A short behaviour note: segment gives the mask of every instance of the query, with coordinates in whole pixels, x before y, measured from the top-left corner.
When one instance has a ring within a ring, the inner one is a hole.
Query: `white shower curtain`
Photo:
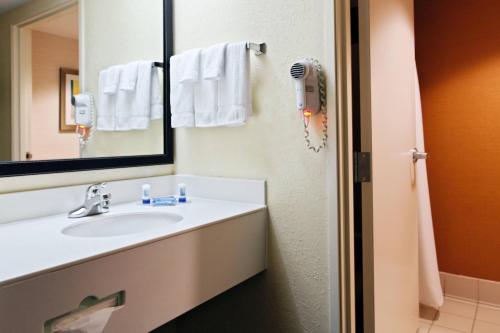
[[[443,294],[439,274],[432,217],[426,165],[425,160],[421,160],[416,163],[416,180],[418,216],[419,236],[419,272],[420,294],[420,304],[422,304],[437,309],[443,305]],[[421,99],[419,82],[417,70],[415,65],[415,76],[416,84],[415,88],[416,98],[416,141],[418,150],[424,152],[425,150]]]

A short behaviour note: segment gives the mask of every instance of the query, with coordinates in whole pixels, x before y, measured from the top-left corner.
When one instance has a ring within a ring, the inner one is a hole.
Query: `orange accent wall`
[[[426,145],[430,156],[428,164],[430,191],[440,271],[500,281],[500,0],[415,0],[416,54],[421,85]]]

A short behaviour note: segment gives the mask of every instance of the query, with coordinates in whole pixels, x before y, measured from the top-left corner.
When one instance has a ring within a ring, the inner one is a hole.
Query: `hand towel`
[[[110,77],[111,73],[110,69],[104,70],[99,73],[98,86],[98,98],[97,121],[97,130],[102,131],[114,131],[115,127],[115,115],[117,104],[117,93],[111,94],[105,92],[110,90],[105,88],[109,88]],[[113,70],[115,70],[120,67],[115,66]],[[116,82],[116,87],[118,87],[118,82]],[[115,75],[115,72],[112,73]]]
[[[152,76],[152,61],[142,61],[138,63],[138,70],[136,86],[134,91],[120,90],[117,95],[117,101],[115,125],[115,131],[144,130],[148,128],[151,116]]]
[[[182,54],[183,70],[180,77],[179,82],[183,84],[193,84],[198,82],[200,78],[200,61],[201,49],[194,49],[187,51]]]
[[[217,115],[217,126],[240,126],[245,124],[252,111],[252,106],[250,88],[250,68],[249,51],[247,53],[246,42],[229,44],[226,49],[225,72],[224,78],[220,80],[220,84],[219,109]]]
[[[135,90],[138,76],[138,70],[139,62],[133,62],[124,66],[121,73],[120,77],[119,90],[133,91]]]
[[[98,311],[86,317],[77,318],[72,321],[68,323],[61,324],[55,327],[51,328],[51,333],[102,333],[107,325],[113,313],[117,309],[113,308],[106,308]]]
[[[219,44],[206,49],[201,52],[201,79],[199,84],[195,85],[195,119],[196,127],[212,127],[217,126],[217,115],[219,107],[219,81],[223,78],[225,70],[225,55],[227,44]]]
[[[151,97],[151,119],[153,120],[162,119],[164,114],[163,90],[163,86],[162,81],[163,83],[162,75],[160,75],[160,69],[154,67],[152,70]]]
[[[201,73],[202,79],[207,80],[220,80],[224,76],[225,70],[225,55],[227,47],[227,43],[221,43],[208,48],[202,51],[201,56]]]
[[[197,81],[192,81],[195,77],[199,79],[199,54],[202,51],[198,49],[170,57],[170,88],[171,111],[172,114],[171,121],[172,128],[193,127],[195,124],[195,107],[194,82]],[[191,83],[187,83],[185,79],[189,76],[191,76]],[[191,74],[198,73],[195,75],[186,75],[189,71]],[[198,58],[198,63],[192,59],[194,58]],[[185,83],[180,83],[183,79]],[[194,55],[198,52],[198,56]]]
[[[123,68],[123,66],[119,65],[117,66],[113,66],[103,71],[102,75],[102,85],[103,93],[108,94],[114,94],[118,91],[119,81],[120,83],[120,78]]]

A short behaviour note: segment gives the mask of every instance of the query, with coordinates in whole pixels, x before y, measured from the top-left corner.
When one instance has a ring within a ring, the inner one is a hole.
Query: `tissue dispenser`
[[[44,325],[44,333],[71,333],[75,332],[82,333],[102,333],[105,327],[114,311],[121,309],[125,303],[125,292],[121,291],[112,295],[99,299],[94,296],[89,296],[82,301],[77,309],[71,311],[46,321]]]

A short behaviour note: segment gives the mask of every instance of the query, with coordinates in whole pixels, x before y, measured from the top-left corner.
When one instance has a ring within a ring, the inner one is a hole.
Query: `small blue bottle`
[[[142,204],[145,205],[150,205],[151,203],[151,185],[147,184],[144,184],[142,187]]]
[[[186,191],[186,185],[182,183],[180,184],[178,184],[178,202],[181,203],[185,203],[187,202]]]

